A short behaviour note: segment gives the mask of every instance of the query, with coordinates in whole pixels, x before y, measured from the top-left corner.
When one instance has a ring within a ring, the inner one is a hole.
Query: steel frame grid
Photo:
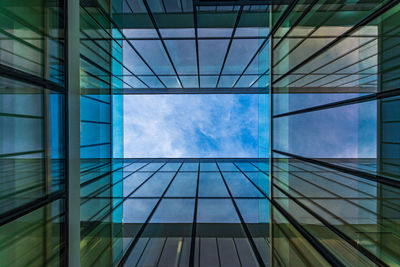
[[[170,76],[168,75],[160,75],[155,72],[141,54],[137,50],[129,40],[160,40],[171,65],[175,73],[175,76],[178,80],[182,88],[184,88],[180,76],[187,76],[185,75],[179,75],[177,71],[174,63],[169,53],[164,41],[167,40],[196,40],[196,59],[198,82],[199,89],[202,90],[200,82],[200,73],[198,39],[219,39],[218,37],[204,38],[199,38],[197,33],[198,29],[197,20],[197,14],[198,12],[197,7],[202,5],[197,5],[194,1],[193,6],[193,12],[194,22],[195,38],[164,38],[159,31],[159,29],[146,0],[143,1],[146,8],[147,13],[159,38],[127,38],[122,31],[108,14],[101,7],[97,5],[93,7],[99,9],[103,16],[121,33],[122,39],[128,43],[131,48],[139,57],[149,69],[153,73],[152,77],[156,77],[166,89],[172,89],[165,85],[160,78],[160,76]],[[222,38],[225,39],[229,39],[231,44],[234,39],[264,39],[264,41],[258,49],[255,54],[247,65],[246,70],[250,65],[259,52],[261,52],[263,47],[269,38],[270,34],[266,37],[234,37],[234,33],[239,23],[240,15],[236,20],[232,35],[228,38]],[[225,54],[224,61],[219,74],[214,74],[218,77],[218,81],[214,89],[216,90],[230,49],[228,48]],[[245,72],[244,70],[235,82],[231,87],[222,87],[223,89],[234,88]],[[240,10],[243,10],[243,6],[248,5],[253,5],[253,2],[245,2],[240,2]],[[128,0],[125,1],[132,14],[134,12]],[[254,5],[267,5],[264,2],[255,2]],[[137,79],[138,75],[130,71]],[[247,93],[239,91],[240,92],[233,92],[234,94],[239,93]],[[265,73],[264,73],[256,80],[258,81]],[[253,86],[256,83],[254,81],[249,88]],[[267,88],[260,88],[260,91],[263,91]],[[266,6],[267,11],[270,6]],[[137,93],[134,89],[133,94]],[[83,5],[80,6],[85,9]],[[254,76],[258,76],[256,73]],[[148,86],[145,82],[144,84]]]

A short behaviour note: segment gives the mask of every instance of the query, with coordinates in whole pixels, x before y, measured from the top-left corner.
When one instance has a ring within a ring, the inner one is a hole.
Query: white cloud
[[[133,157],[257,157],[258,119],[258,96],[254,95],[155,95],[126,95],[124,99],[124,156],[128,158]]]

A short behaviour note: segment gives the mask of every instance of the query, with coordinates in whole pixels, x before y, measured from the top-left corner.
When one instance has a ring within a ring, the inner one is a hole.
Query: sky
[[[153,158],[162,157],[258,157],[258,95],[232,95],[124,95],[124,154],[125,158],[148,157]]]

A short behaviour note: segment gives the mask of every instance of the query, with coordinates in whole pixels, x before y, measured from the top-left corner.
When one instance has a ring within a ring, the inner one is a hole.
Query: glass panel
[[[241,173],[224,172],[223,175],[234,198],[235,197],[261,197],[263,196],[255,186]]]
[[[171,65],[160,40],[131,40],[134,46],[142,56],[155,72],[159,75],[163,75],[174,74],[174,71]]]
[[[197,180],[197,176],[198,176],[197,172],[179,172],[168,190],[166,194],[167,197],[194,197],[196,193]]]
[[[194,199],[163,199],[152,217],[149,223],[193,223],[194,203]]]
[[[200,223],[239,223],[240,221],[238,216],[235,210],[231,199],[198,199],[198,207],[197,222]]]
[[[208,173],[200,173],[199,190],[199,196],[202,197],[227,197],[229,196],[224,183],[223,182],[222,178],[219,172],[218,173],[214,172],[210,172]]]
[[[148,181],[136,191],[133,195],[133,197],[160,197],[165,190],[168,184],[171,180],[175,173],[173,172],[160,172],[151,177],[152,178]]]

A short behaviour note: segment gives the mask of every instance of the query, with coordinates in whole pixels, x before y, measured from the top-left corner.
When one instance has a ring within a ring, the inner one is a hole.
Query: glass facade
[[[292,1],[126,0],[5,0],[0,2],[0,266],[151,266],[400,266],[400,82],[399,48],[400,4],[398,0],[296,0]],[[128,158],[124,158],[124,96],[140,94],[258,94],[258,158]],[[73,48],[71,35],[79,45]],[[75,75],[70,66],[76,67]]]
[[[395,266],[399,264],[399,243],[397,238],[399,218],[398,206],[399,202],[398,166],[399,162],[399,137],[397,128],[399,71],[396,61],[399,40],[397,36],[400,6],[394,1],[378,1],[374,3],[364,3],[335,5],[329,1],[317,1],[312,3],[298,1],[288,6],[292,11],[276,19],[277,25],[272,37],[271,77],[272,121],[272,139],[271,198],[280,204],[281,208],[288,212],[304,231],[314,237],[316,246],[324,249],[322,253],[329,257],[331,264],[340,264],[348,266]]]
[[[65,76],[65,40],[63,15],[64,1],[33,1],[27,6],[25,1],[1,1],[0,7],[0,178],[0,266],[29,266],[60,265],[66,259],[66,168],[65,103],[66,99]]]

